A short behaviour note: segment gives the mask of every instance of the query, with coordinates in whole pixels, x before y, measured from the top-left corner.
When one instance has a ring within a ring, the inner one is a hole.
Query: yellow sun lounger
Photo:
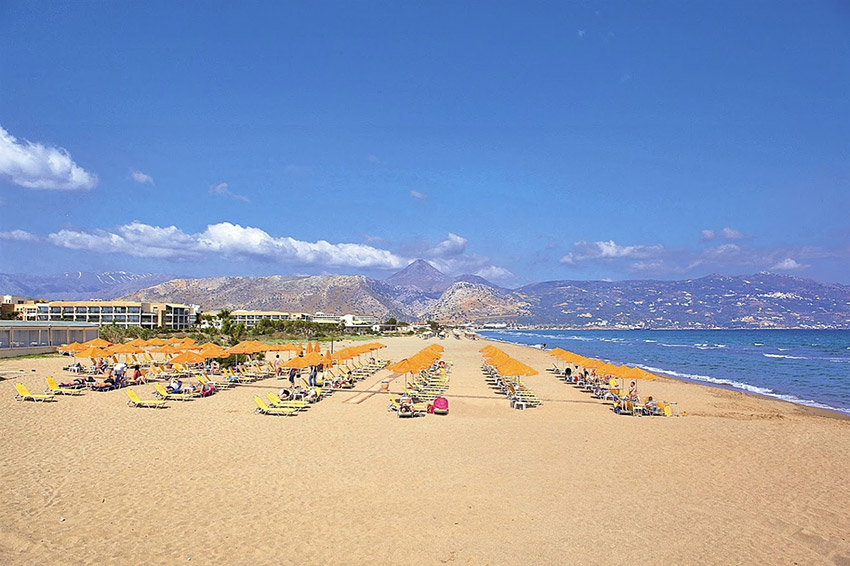
[[[64,388],[60,387],[56,381],[52,376],[47,376],[47,383],[48,387],[44,390],[45,394],[60,395],[81,395],[84,393],[83,388],[74,389],[70,388]]]
[[[188,393],[171,393],[166,390],[164,386],[160,383],[154,383],[155,391],[155,395],[162,400],[176,400],[185,401],[193,399],[195,395]]]
[[[291,408],[299,410],[306,409],[309,405],[308,401],[290,400],[285,401],[281,399],[273,392],[268,392],[267,396],[271,408]]]
[[[165,408],[167,405],[165,400],[155,400],[157,399],[145,400],[141,399],[133,390],[128,388],[126,391],[129,398],[127,405],[133,407]]]
[[[15,401],[54,401],[55,399],[54,394],[31,394],[27,388],[22,383],[16,383],[15,386],[17,393],[15,396]]]
[[[255,411],[265,415],[289,416],[294,415],[298,412],[298,409],[290,408],[271,408],[266,405],[259,396],[255,395],[254,398],[258,408]]]

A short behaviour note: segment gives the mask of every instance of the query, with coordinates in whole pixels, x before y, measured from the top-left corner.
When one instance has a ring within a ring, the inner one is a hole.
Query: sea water
[[[722,330],[700,331],[642,331],[499,330],[479,332],[482,336],[496,340],[528,345],[545,345],[546,350],[558,347],[581,355],[619,364],[635,365],[659,374],[736,389],[806,405],[850,414],[850,330]]]

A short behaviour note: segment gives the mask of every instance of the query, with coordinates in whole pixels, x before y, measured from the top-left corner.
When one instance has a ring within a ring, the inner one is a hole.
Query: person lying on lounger
[[[79,389],[85,387],[87,383],[87,379],[91,379],[92,382],[95,382],[94,378],[90,376],[86,378],[77,378],[70,382],[60,383],[59,382],[58,387],[62,388],[73,389]]]
[[[171,379],[170,383],[166,386],[166,390],[170,393],[181,393],[183,385],[182,381],[175,377]]]

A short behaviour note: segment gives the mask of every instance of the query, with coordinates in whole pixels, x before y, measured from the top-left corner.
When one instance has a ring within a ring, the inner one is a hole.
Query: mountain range
[[[0,274],[0,294],[6,294],[34,298],[42,298],[56,300],[112,299],[173,279],[174,275],[146,273],[133,273],[121,271],[111,272],[68,272],[50,275],[10,274]]]
[[[114,298],[119,289],[130,287],[120,298],[131,300],[200,304],[204,311],[227,309],[279,310],[287,312],[312,312],[372,314],[383,319],[394,317],[404,320],[434,320],[450,324],[499,322],[579,328],[647,328],[668,329],[733,328],[850,328],[850,286],[821,283],[813,280],[762,272],[747,276],[710,275],[702,278],[676,281],[550,281],[508,290],[472,274],[451,278],[420,259],[383,281],[355,275],[335,276],[217,277],[196,279],[174,279],[164,275],[141,274],[94,278],[103,286],[101,298]],[[42,285],[38,293],[9,291],[28,289],[13,276],[0,275],[0,292],[54,298],[82,293],[82,276],[46,278],[54,287]]]

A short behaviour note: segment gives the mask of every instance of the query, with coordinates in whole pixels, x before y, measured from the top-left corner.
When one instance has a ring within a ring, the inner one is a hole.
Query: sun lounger
[[[298,410],[303,410],[310,406],[307,401],[299,400],[282,400],[274,392],[268,392],[267,395],[271,408],[290,408]]]
[[[187,401],[197,397],[193,394],[189,393],[171,393],[166,390],[164,386],[160,383],[154,383],[155,391],[155,396],[162,400],[174,400]]]
[[[138,397],[138,396],[133,390],[128,388],[126,391],[129,398],[128,406],[135,407],[160,408],[165,408],[167,405],[166,400],[158,399],[144,400]]]
[[[60,387],[56,381],[52,376],[47,376],[47,387],[44,392],[45,394],[62,395],[82,395],[84,386],[82,383],[77,387]]]
[[[290,408],[271,408],[266,405],[259,396],[255,395],[254,398],[258,408],[254,410],[261,414],[267,415],[284,416],[290,416],[295,415],[298,411],[298,409]]]
[[[54,401],[55,399],[54,394],[31,394],[27,388],[22,383],[16,383],[15,386],[17,393],[14,397],[16,401]]]

